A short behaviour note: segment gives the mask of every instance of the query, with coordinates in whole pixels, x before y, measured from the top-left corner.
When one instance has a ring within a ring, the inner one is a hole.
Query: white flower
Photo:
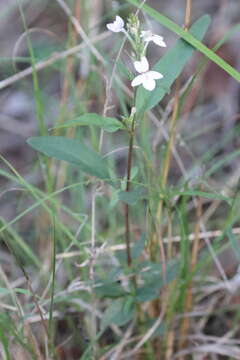
[[[146,43],[153,42],[157,45],[162,47],[166,47],[166,43],[164,42],[163,37],[152,33],[149,29],[148,31],[141,31],[141,36]]]
[[[149,65],[148,61],[146,57],[142,57],[140,61],[136,61],[134,62],[134,66],[136,70],[141,75],[136,76],[130,84],[134,87],[142,84],[145,89],[150,91],[154,90],[156,85],[156,81],[155,80],[163,78],[163,76],[161,73],[154,71],[149,71]]]
[[[123,19],[119,16],[116,16],[116,20],[112,23],[107,24],[106,26],[108,29],[109,30],[113,32],[119,32],[124,31],[124,23]]]
[[[134,62],[134,66],[135,68],[138,73],[143,73],[148,71],[149,69],[149,64],[147,59],[144,55],[144,57],[142,57],[140,61],[136,61]]]

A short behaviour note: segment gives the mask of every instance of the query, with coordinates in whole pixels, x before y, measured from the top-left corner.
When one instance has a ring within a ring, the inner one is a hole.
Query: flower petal
[[[142,57],[140,61],[136,61],[134,62],[134,66],[135,68],[138,73],[143,73],[148,71],[149,69],[149,64],[147,59],[144,55],[144,57]]]
[[[166,43],[164,41],[162,36],[157,35],[153,34],[151,40],[157,45],[162,47],[166,47]]]
[[[106,25],[107,29],[111,31],[116,32],[115,29],[115,27],[113,23],[110,23]]]
[[[144,88],[147,90],[151,91],[155,89],[156,83],[154,79],[148,77],[144,77],[143,82],[143,84],[142,82]]]
[[[148,71],[148,76],[152,79],[160,79],[164,77],[162,74],[156,71]]]
[[[142,37],[144,41],[148,42],[151,41],[152,34],[153,33],[149,30],[145,31],[141,31],[141,33],[140,37]]]
[[[137,86],[141,84],[142,84],[143,80],[143,75],[139,75],[137,76],[132,80],[131,85],[133,87]]]
[[[119,28],[123,28],[124,26],[124,21],[121,17],[117,15],[116,18],[115,22],[116,22]]]
[[[106,26],[108,29],[109,30],[113,32],[119,32],[123,31],[124,27],[124,22],[123,20],[120,16],[116,16],[116,20],[112,23],[107,24]]]

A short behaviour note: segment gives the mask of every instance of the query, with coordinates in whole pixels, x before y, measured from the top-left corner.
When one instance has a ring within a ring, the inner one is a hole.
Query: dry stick
[[[202,200],[203,199],[199,198],[196,210],[197,220],[195,228],[195,238],[193,244],[191,256],[191,273],[193,274],[196,268],[198,252],[199,251],[199,247],[200,237],[199,238],[200,231],[202,212]],[[182,350],[188,346],[187,335],[189,330],[190,324],[188,315],[187,317],[186,315],[183,319],[182,325],[180,330],[179,351],[181,351]],[[193,299],[193,284],[192,280],[191,280],[188,285],[187,293],[185,301],[184,312],[185,313],[187,313],[191,311]]]
[[[152,337],[154,333],[161,324],[165,315],[166,310],[165,307],[163,307],[159,316],[155,322],[152,326],[147,332],[141,339],[137,345],[135,347],[131,353],[133,353],[137,351]]]
[[[174,327],[170,327],[168,331],[167,339],[166,344],[166,360],[171,360],[173,355],[174,346],[175,332],[173,328]]]
[[[106,61],[105,60],[99,52],[93,45],[91,41],[86,34],[80,24],[77,18],[73,16],[73,15],[70,8],[68,6],[63,0],[56,0],[57,2],[61,7],[69,18],[78,33],[86,44],[87,46],[100,63],[101,63],[104,65],[106,65]]]
[[[174,331],[173,326],[169,326],[169,328],[166,343],[166,360],[172,360],[174,341],[175,334]],[[172,258],[173,254],[173,250],[172,231],[172,214],[170,213],[168,213],[168,221],[167,228],[168,226],[167,240],[168,238],[167,247],[167,255],[169,261]],[[165,303],[168,303],[168,298],[171,293],[171,290],[168,289],[167,294],[167,301],[166,299]],[[176,285],[175,280],[174,282],[170,288],[171,289],[175,287]]]
[[[209,238],[214,238],[219,237],[224,235],[224,231],[220,230],[211,230],[213,231],[208,231],[200,232],[199,235],[199,240]],[[106,248],[106,250],[113,251],[119,250],[123,250],[126,248],[125,244],[121,244],[112,246]],[[178,235],[172,237],[172,242],[174,243],[178,243],[181,241],[181,237],[182,236]],[[195,231],[194,233],[190,233],[187,237],[188,241],[194,241],[196,236],[196,235]],[[232,229],[232,233],[235,235],[240,235],[240,228],[238,227]],[[163,238],[163,244],[168,244],[169,239],[167,238],[169,237],[167,237]],[[72,256],[76,256],[80,253],[77,251],[72,253]],[[58,256],[59,258],[63,258],[65,254],[59,254]],[[121,235],[122,232],[119,234],[117,235]],[[135,228],[138,229],[138,227]]]
[[[48,327],[45,320],[41,309],[39,305],[38,300],[34,291],[31,284],[30,279],[27,272],[26,272],[24,268],[20,263],[19,265],[26,279],[26,281],[30,291],[33,298],[33,301],[36,307],[38,313],[41,319],[41,322],[48,338],[50,337],[49,330],[48,332]]]
[[[96,350],[97,350],[95,341],[97,334],[96,305],[96,299],[94,289],[95,275],[94,271],[94,267],[96,260],[96,252],[95,248],[96,244],[95,238],[96,240],[96,229],[95,225],[96,209],[96,202],[97,190],[94,190],[94,192],[92,196],[91,209],[92,214],[91,215],[92,222],[91,227],[91,251],[89,267],[89,276],[91,283],[91,303],[93,310],[91,314],[91,335],[92,339],[91,340],[93,353],[92,354],[93,359],[96,359]]]
[[[27,29],[20,35],[14,46],[12,53],[12,64],[13,68],[17,71],[17,65],[15,61],[15,59],[17,59],[18,52],[21,44],[25,37],[27,38],[29,35],[30,34],[37,32],[40,32],[50,36],[52,36],[59,40],[59,38],[56,34],[51,31],[47,29],[40,28],[34,27],[36,28]]]
[[[128,339],[129,339],[133,332],[135,323],[133,321],[128,328],[119,344],[117,347],[116,352],[112,355],[111,356],[111,360],[116,360],[120,359],[121,354],[123,350],[126,345]]]
[[[184,23],[184,28],[187,32],[190,26],[191,19],[192,5],[192,0],[186,0],[185,16]]]
[[[54,64],[54,63],[67,57],[75,54],[79,52],[85,48],[87,44],[83,43],[82,43],[72,48],[62,52],[58,53],[57,52],[52,55],[49,59],[42,61],[39,62],[35,65],[35,69],[31,66],[22,71],[19,72],[1,81],[0,82],[0,90],[5,88],[26,77],[29,76],[35,71],[37,72],[45,68]],[[111,35],[107,32],[98,35],[93,38],[92,41],[94,43],[105,39]]]
[[[118,60],[119,60],[123,49],[126,41],[126,35],[122,42],[119,50],[116,57],[112,71],[110,79],[111,80],[106,82],[106,97],[103,110],[103,116],[106,117],[109,107],[110,100],[111,96],[111,90],[115,73],[116,71]],[[99,150],[103,149],[102,148],[103,143],[104,131],[102,128],[100,134],[99,146]]]

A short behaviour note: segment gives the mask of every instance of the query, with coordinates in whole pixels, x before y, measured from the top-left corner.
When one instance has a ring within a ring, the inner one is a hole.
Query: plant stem
[[[91,206],[91,217],[92,221],[91,228],[91,252],[89,266],[89,276],[91,283],[91,303],[92,307],[91,320],[91,336],[92,356],[92,360],[96,359],[97,353],[97,321],[96,316],[97,302],[94,289],[95,275],[95,268],[94,270],[96,259],[96,204],[97,190],[96,186],[93,192]]]
[[[192,0],[186,0],[185,17],[184,24],[184,28],[187,32],[190,26],[191,17],[192,7]]]
[[[49,345],[51,355],[54,359],[55,355],[54,344],[53,322],[53,317],[54,297],[55,286],[56,270],[56,238],[55,217],[53,217],[53,242],[52,261],[52,277],[51,294],[50,303],[49,316],[49,320],[48,327],[50,344]]]
[[[131,181],[130,183],[131,175],[132,163],[133,151],[134,135],[135,121],[133,117],[130,133],[129,144],[128,149],[127,170],[127,177],[126,190],[124,191],[128,192],[130,191],[130,187]],[[125,240],[126,244],[127,262],[129,267],[131,267],[132,262],[130,244],[130,228],[129,209],[129,205],[125,203]]]

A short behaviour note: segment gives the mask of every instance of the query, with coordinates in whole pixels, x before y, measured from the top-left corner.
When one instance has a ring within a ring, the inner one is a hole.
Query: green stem
[[[130,133],[129,144],[128,150],[127,171],[127,175],[126,192],[130,192],[131,179],[131,175],[132,163],[133,151],[134,135],[135,121],[133,117]],[[126,244],[127,262],[129,267],[131,267],[132,261],[130,245],[130,228],[129,209],[129,205],[125,203],[125,240]]]

